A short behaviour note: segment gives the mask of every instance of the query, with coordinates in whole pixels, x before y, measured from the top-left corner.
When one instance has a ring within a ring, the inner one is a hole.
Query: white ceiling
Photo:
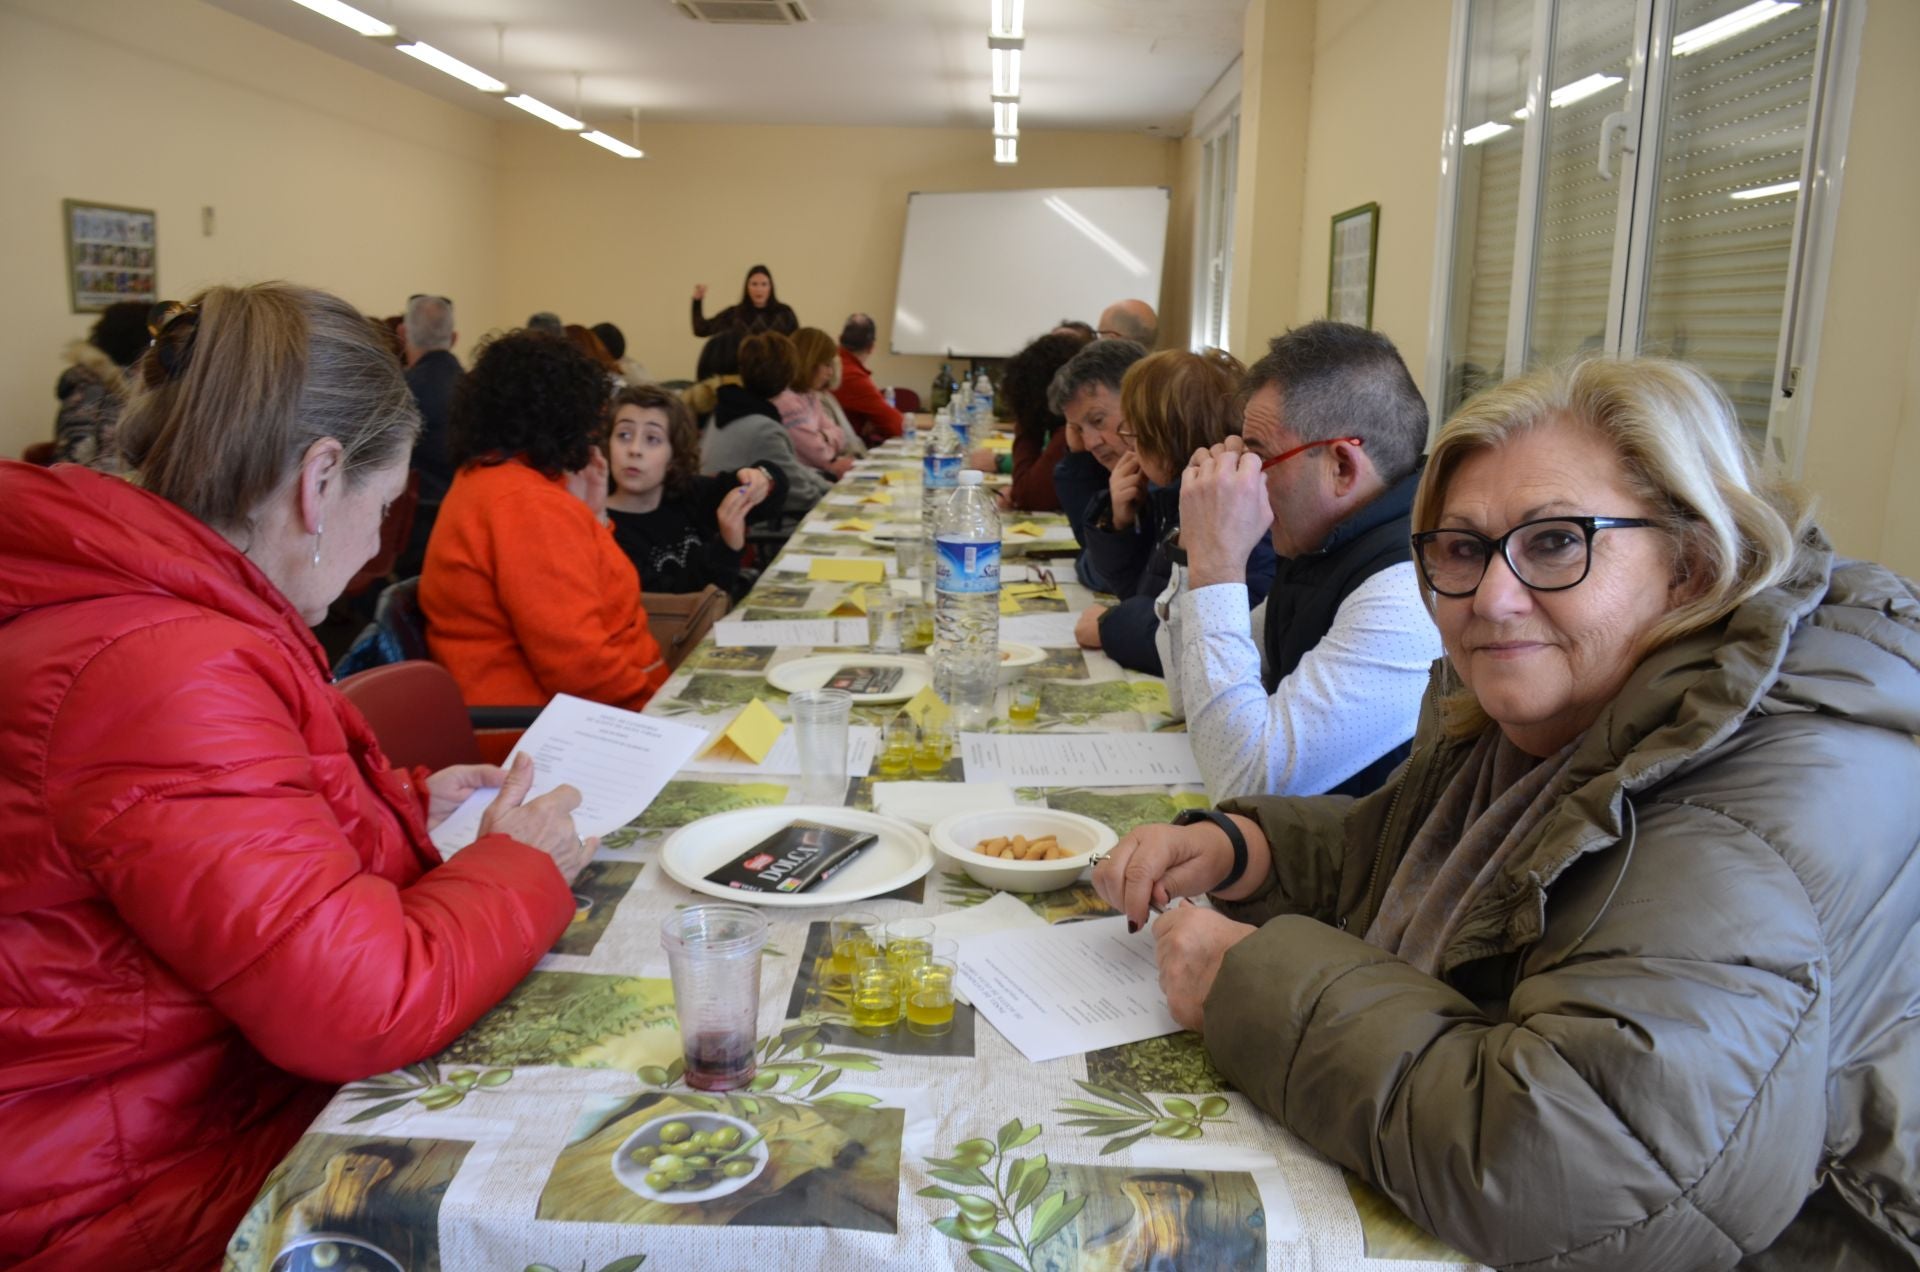
[[[794,27],[712,26],[692,21],[670,0],[359,0],[357,7],[565,111],[576,107],[574,71],[583,76],[579,100],[589,123],[625,138],[630,108],[638,108],[643,137],[647,121],[989,127],[989,0],[803,0],[813,21]],[[1173,136],[1184,132],[1190,111],[1240,51],[1245,0],[1026,0],[1021,129],[1145,130]],[[525,115],[287,0],[208,0],[217,6],[462,106],[524,121]],[[496,25],[505,23],[504,62],[498,57]]]

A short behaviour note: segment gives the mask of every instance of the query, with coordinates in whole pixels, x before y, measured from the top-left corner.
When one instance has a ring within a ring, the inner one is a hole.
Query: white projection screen
[[[1104,307],[1120,299],[1139,298],[1158,308],[1171,192],[1165,187],[1092,187],[910,195],[890,345],[895,354],[982,357],[1008,356],[1065,318],[1077,318],[1093,324]]]

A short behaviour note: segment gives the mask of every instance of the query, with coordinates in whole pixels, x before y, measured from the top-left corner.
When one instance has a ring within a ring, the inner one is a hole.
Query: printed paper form
[[[556,695],[517,743],[511,755],[528,754],[534,760],[535,774],[529,800],[567,783],[580,791],[582,799],[573,816],[578,833],[585,837],[604,835],[623,826],[644,811],[665,784],[707,742],[708,731],[563,694]],[[488,788],[473,794],[430,834],[444,857],[472,843],[479,833],[482,814],[498,793]]]
[[[960,937],[957,984],[1000,1033],[1030,1060],[1037,1063],[1181,1031],[1160,991],[1151,933],[1128,935],[1123,916]]]
[[[1002,640],[1045,647],[1077,647],[1078,642],[1074,632],[1079,615],[1072,612],[1005,615],[1000,619],[1000,636]],[[1007,576],[1003,573],[1003,583]]]
[[[960,740],[966,782],[1006,782],[1016,786],[1124,786],[1140,784],[1200,783],[1202,779],[1188,734],[1078,734],[1016,735],[962,732]]]
[[[868,642],[868,624],[865,618],[749,621],[732,619],[718,621],[712,630],[715,645],[731,647],[805,646],[828,647],[865,646]]]

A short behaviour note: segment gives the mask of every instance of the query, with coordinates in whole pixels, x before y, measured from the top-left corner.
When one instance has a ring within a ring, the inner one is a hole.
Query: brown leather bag
[[[684,658],[728,611],[730,603],[727,593],[717,586],[709,585],[697,593],[664,593],[642,592],[642,603],[647,612],[649,628],[660,647],[669,668],[677,668]]]

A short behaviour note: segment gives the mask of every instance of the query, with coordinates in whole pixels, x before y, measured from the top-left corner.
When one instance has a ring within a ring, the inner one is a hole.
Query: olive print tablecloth
[[[1221,1082],[1195,1035],[1177,1035],[1033,1065],[964,1005],[946,1036],[857,1033],[819,976],[830,910],[773,911],[763,965],[758,1077],[750,1090],[709,1096],[686,1086],[659,920],[696,897],[657,868],[657,848],[672,830],[720,810],[798,801],[797,782],[682,773],[642,815],[610,838],[575,886],[577,918],[527,981],[438,1057],[345,1087],[268,1181],[230,1243],[225,1266],[235,1272],[541,1270],[986,1268],[995,1272],[1156,1268],[1410,1271],[1473,1265],[1417,1231],[1377,1194],[1315,1154]],[[1038,732],[1127,732],[1168,728],[1165,686],[1092,652],[1055,648],[1029,673],[1042,687]],[[896,443],[873,454],[803,524],[786,555],[885,556],[842,523],[918,524],[917,469]],[[709,641],[693,653],[648,709],[650,713],[713,718],[759,697],[784,716],[786,698],[766,682],[768,669],[809,649],[716,647]],[[673,1121],[719,1145],[752,1143],[731,1176],[666,1201],[650,1193],[626,1157]],[[1207,802],[1198,787],[1022,788],[1022,802],[1085,813],[1121,831]],[[1012,517],[1046,532],[1007,536],[1006,561],[1038,563],[1058,551],[1058,592],[1023,595],[1024,612],[1077,612],[1096,598],[1076,583],[1061,517]],[[812,617],[833,613],[849,587],[770,569],[733,618]],[[885,920],[978,906],[992,894],[939,862],[923,880],[862,906]],[[1056,924],[1109,913],[1084,881],[1062,891],[1017,899]],[[871,807],[871,779],[854,780],[846,802]],[[857,722],[881,723],[899,707],[857,708]],[[961,780],[957,757],[936,780]],[[992,728],[1006,728],[1004,689]]]

